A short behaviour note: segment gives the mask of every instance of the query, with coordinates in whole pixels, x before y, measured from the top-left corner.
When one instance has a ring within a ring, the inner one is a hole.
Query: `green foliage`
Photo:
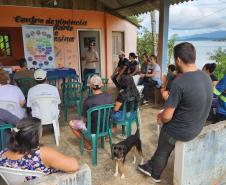
[[[139,23],[142,21],[141,18],[140,18],[137,16],[130,16],[128,17],[127,17],[129,21],[130,21],[136,25],[139,26]]]
[[[137,41],[137,52],[138,56],[142,56],[143,53],[145,53],[149,55],[151,55],[153,52],[153,42],[152,33],[146,29],[144,29],[144,31],[142,33],[138,34]]]
[[[217,75],[218,79],[222,79],[223,77],[226,73],[226,49],[223,49],[220,47],[212,53],[207,53],[210,55],[210,59],[213,60],[215,60],[217,64],[217,66],[214,73]]]
[[[167,65],[171,64],[172,62],[171,61],[173,54],[174,47],[176,42],[177,36],[177,34],[173,34],[175,35],[172,35],[170,39],[168,41],[168,58]]]

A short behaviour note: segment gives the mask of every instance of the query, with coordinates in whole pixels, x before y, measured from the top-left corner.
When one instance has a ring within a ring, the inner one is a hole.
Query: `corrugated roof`
[[[123,17],[131,16],[149,12],[153,10],[158,10],[160,5],[160,0],[97,0],[99,1],[104,4],[104,5],[107,9],[107,11],[109,11],[115,14],[117,14]],[[170,3],[171,5],[186,2],[191,1],[193,0],[171,0]]]

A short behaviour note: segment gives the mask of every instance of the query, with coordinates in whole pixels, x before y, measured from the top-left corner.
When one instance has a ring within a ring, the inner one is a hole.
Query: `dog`
[[[136,158],[135,151],[136,149],[141,157],[141,163],[139,164],[143,164],[144,158],[144,156],[142,150],[142,144],[139,135],[139,131],[138,128],[135,134],[130,136],[126,139],[116,144],[113,144],[113,151],[114,157],[116,164],[115,172],[114,176],[118,176],[119,171],[120,169],[121,179],[123,179],[125,178],[124,171],[124,167],[125,159],[128,153],[131,151],[133,152],[133,158],[134,156],[133,164],[137,163],[136,162]],[[119,166],[120,164],[120,168]]]

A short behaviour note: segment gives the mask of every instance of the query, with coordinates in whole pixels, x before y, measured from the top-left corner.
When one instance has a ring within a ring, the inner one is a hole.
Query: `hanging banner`
[[[53,31],[53,27],[51,26],[23,25],[22,28],[23,35],[24,53],[25,57],[27,61],[27,65],[29,69],[32,68],[40,68],[44,69],[55,68],[54,39]]]

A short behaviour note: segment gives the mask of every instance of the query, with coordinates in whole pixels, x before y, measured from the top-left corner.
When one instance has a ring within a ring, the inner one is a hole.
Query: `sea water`
[[[195,46],[196,50],[196,63],[199,69],[203,69],[201,68],[207,63],[212,63],[216,61],[210,59],[211,54],[210,53],[214,54],[214,51],[218,49],[220,46],[223,50],[225,49],[226,51],[226,41],[185,41],[191,43]],[[180,43],[181,42],[177,42],[176,44]]]

